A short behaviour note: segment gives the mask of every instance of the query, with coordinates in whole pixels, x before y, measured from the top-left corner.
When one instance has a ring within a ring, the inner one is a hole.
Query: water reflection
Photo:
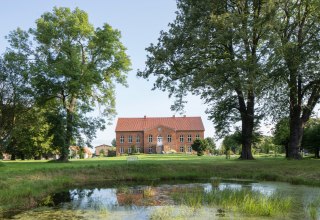
[[[209,182],[205,183],[175,184],[162,184],[157,186],[147,185],[128,186],[124,185],[116,188],[73,189],[51,195],[47,199],[43,204],[49,208],[42,208],[23,213],[13,217],[16,219],[54,219],[57,214],[72,218],[81,219],[107,219],[122,219],[149,219],[160,211],[160,215],[168,215],[181,216],[185,215],[189,219],[208,219],[210,213],[211,217],[219,215],[219,207],[203,207],[198,210],[197,215],[191,213],[189,208],[177,206],[172,198],[171,194],[182,192],[181,190],[199,190],[204,193],[209,193],[213,190],[218,190],[222,191],[226,189],[239,190],[244,189],[258,192],[266,196],[270,196],[276,193],[281,193],[285,195],[290,195],[294,199],[296,206],[300,209],[291,214],[290,218],[295,219],[300,219],[303,215],[305,218],[306,206],[311,202],[320,197],[320,192],[319,188],[315,188],[303,186],[296,186],[284,183],[272,183],[268,182],[264,183],[244,182],[222,182],[216,183]],[[244,216],[233,213],[229,213],[228,218],[237,219]],[[318,209],[320,214],[320,203]]]

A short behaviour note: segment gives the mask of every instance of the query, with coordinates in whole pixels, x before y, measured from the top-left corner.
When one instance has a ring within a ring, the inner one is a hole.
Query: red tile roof
[[[144,118],[118,118],[118,119],[115,131],[142,131],[146,130],[151,129],[157,126],[164,126],[172,129],[178,131],[203,131],[205,130],[202,122],[201,117],[146,117]]]

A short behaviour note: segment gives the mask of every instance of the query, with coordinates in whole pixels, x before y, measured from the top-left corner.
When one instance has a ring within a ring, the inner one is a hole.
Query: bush
[[[116,155],[116,150],[109,150],[107,156],[108,157],[115,157]]]
[[[198,156],[200,156],[204,155],[204,153],[209,147],[209,145],[206,139],[196,139],[191,146],[194,151],[196,151]]]

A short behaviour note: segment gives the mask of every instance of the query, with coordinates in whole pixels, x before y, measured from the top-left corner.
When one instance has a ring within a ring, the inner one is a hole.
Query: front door
[[[157,138],[157,146],[162,146],[163,144],[163,140],[162,136],[159,135]]]
[[[163,146],[163,140],[161,135],[160,134],[157,138],[157,142],[156,153],[158,154],[162,153],[163,149],[162,150]]]

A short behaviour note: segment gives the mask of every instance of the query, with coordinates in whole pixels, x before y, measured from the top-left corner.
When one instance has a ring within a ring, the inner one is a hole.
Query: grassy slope
[[[35,206],[48,194],[61,189],[93,183],[102,183],[109,180],[116,181],[120,181],[133,180],[137,181],[150,180],[188,179],[207,178],[211,177],[240,178],[263,180],[282,181],[297,184],[303,184],[320,186],[320,160],[307,159],[299,161],[289,161],[282,158],[261,158],[251,161],[240,161],[236,159],[227,160],[222,157],[211,157],[205,156],[201,157],[186,155],[144,155],[139,157],[139,161],[127,164],[126,157],[83,160],[73,160],[68,163],[54,163],[43,161],[11,162],[3,162],[4,166],[0,167],[0,211],[16,208],[27,209]]]

